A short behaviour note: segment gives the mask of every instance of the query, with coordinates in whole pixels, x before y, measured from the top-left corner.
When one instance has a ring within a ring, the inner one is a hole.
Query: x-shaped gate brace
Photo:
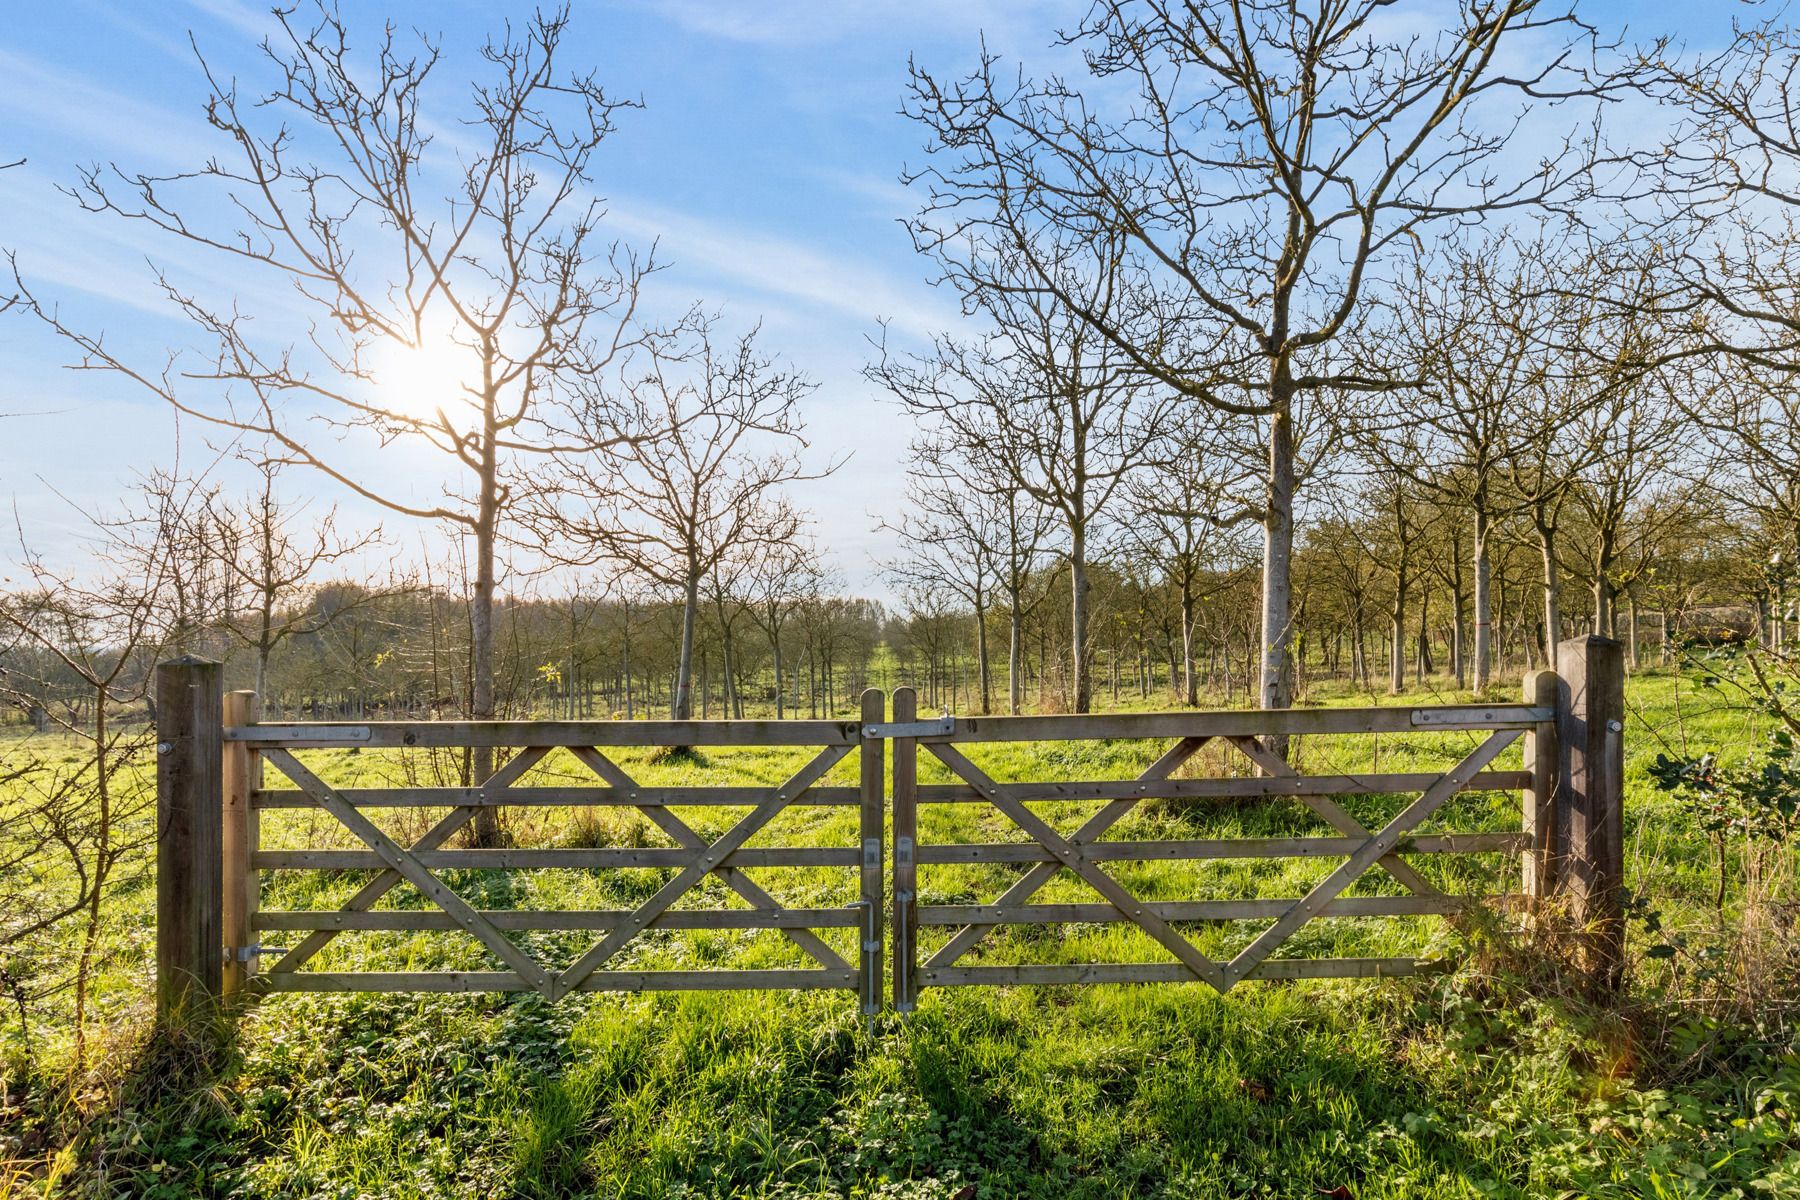
[[[1139,804],[1142,795],[1113,800],[1066,839],[950,744],[927,740],[919,743],[1053,856],[1054,862],[1038,863],[993,902],[991,909],[1022,905],[1066,867],[1107,900],[1119,914],[1172,953],[1191,975],[1223,993],[1243,980],[1289,938],[1376,864],[1417,896],[1443,895],[1394,852],[1402,839],[1432,815],[1523,734],[1517,729],[1495,731],[1464,759],[1442,775],[1379,832],[1371,832],[1328,796],[1300,794],[1298,798],[1320,819],[1348,837],[1364,839],[1346,861],[1295,902],[1247,946],[1226,963],[1213,960],[1089,857],[1088,849]],[[973,922],[960,928],[923,966],[926,971],[941,970],[957,962],[1000,922]],[[1207,742],[1205,736],[1181,739],[1136,779],[1141,783],[1165,780]],[[1233,736],[1225,739],[1272,776],[1295,778],[1299,773],[1251,736]],[[899,981],[897,1005],[910,1010],[919,984],[908,957]],[[897,839],[897,853],[915,854],[909,839]]]
[[[486,805],[493,804],[551,750],[538,746],[523,750],[478,789],[482,803],[459,806],[408,847],[401,846],[285,749],[273,746],[262,751],[268,761],[379,856],[387,866],[340,907],[340,913],[365,912],[402,881],[410,883],[518,974],[534,990],[554,1001],[579,988],[612,957],[711,873],[757,909],[779,909],[777,900],[726,860],[856,747],[848,744],[826,747],[718,839],[710,843],[663,805],[643,803],[633,805],[692,856],[675,877],[625,917],[567,968],[554,976],[422,864],[418,856],[439,848]],[[595,747],[569,747],[576,758],[609,785],[635,798],[640,789],[636,781]],[[851,964],[809,929],[783,926],[783,931],[826,970],[852,972]],[[340,930],[317,929],[270,968],[270,974],[292,973],[323,949]]]

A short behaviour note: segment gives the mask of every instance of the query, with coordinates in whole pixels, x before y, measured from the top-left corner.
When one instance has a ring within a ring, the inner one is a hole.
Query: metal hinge
[[[260,945],[255,945],[239,947],[224,946],[227,959],[242,963],[265,954],[284,954],[288,952],[289,947]]]
[[[948,714],[938,718],[911,722],[867,723],[862,726],[862,736],[866,739],[876,740],[898,738],[946,736],[954,733],[956,719]]]

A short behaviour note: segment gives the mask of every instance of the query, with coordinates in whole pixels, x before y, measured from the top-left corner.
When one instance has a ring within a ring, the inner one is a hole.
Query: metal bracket
[[[867,723],[862,726],[862,735],[865,739],[876,740],[899,738],[946,736],[955,732],[955,717],[946,715],[935,719],[908,722],[886,723]]]
[[[867,869],[877,869],[881,866],[882,852],[882,842],[880,838],[863,838],[862,847],[862,866]]]
[[[260,945],[234,947],[228,946],[224,948],[228,960],[243,963],[265,954],[284,954],[288,952],[289,947]]]

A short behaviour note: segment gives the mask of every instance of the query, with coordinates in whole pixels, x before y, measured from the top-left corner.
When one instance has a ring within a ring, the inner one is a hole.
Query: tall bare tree
[[[1349,365],[1334,358],[1332,347],[1363,319],[1369,281],[1394,246],[1408,246],[1431,226],[1541,204],[1584,168],[1587,154],[1553,145],[1516,173],[1502,160],[1523,101],[1604,93],[1585,63],[1597,40],[1569,9],[1527,0],[1461,0],[1451,14],[1432,14],[1433,34],[1392,31],[1391,0],[1356,0],[1314,8],[1280,0],[1099,0],[1061,43],[1081,51],[1094,84],[1086,94],[1058,76],[1039,81],[1009,74],[989,55],[963,80],[946,81],[915,67],[907,109],[932,134],[931,163],[909,177],[930,194],[913,234],[962,286],[987,284],[986,263],[998,249],[1018,256],[1029,273],[1017,286],[1044,295],[1165,389],[1260,424],[1266,464],[1259,512],[1265,531],[1260,698],[1270,708],[1289,704],[1297,426],[1302,406],[1336,390],[1389,388],[1398,382],[1384,363]],[[1131,268],[1124,304],[1100,312],[1061,278],[1055,264],[1068,241],[1123,238]],[[1530,65],[1502,64],[1507,48],[1534,44]]]
[[[801,517],[782,495],[784,485],[836,469],[809,470],[800,457],[806,445],[799,404],[815,387],[806,377],[763,354],[756,345],[756,330],[724,343],[715,334],[716,320],[698,321],[683,338],[646,347],[619,380],[617,394],[597,393],[591,403],[573,410],[568,442],[579,449],[558,451],[556,483],[533,498],[536,524],[561,555],[575,563],[608,560],[679,593],[682,604],[680,647],[671,712],[678,721],[691,717],[696,626],[702,588],[723,563],[787,547],[801,535]],[[621,427],[643,434],[614,440],[602,451],[586,449]]]
[[[570,22],[567,7],[540,13],[481,49],[485,76],[471,86],[467,115],[441,114],[425,106],[441,48],[385,29],[366,58],[338,7],[321,2],[273,11],[278,30],[260,48],[275,83],[258,97],[241,99],[233,74],[201,61],[210,89],[205,115],[224,146],[218,156],[183,172],[160,176],[115,165],[87,170],[72,193],[85,208],[154,230],[174,255],[222,257],[250,283],[285,285],[289,297],[256,320],[237,296],[204,296],[184,287],[179,268],[156,274],[164,299],[200,339],[202,350],[150,366],[133,361],[100,334],[70,325],[14,271],[24,305],[80,351],[80,367],[120,373],[184,412],[259,438],[282,460],[317,469],[347,489],[396,513],[446,525],[474,543],[468,595],[472,666],[467,708],[477,719],[494,715],[494,602],[499,583],[496,551],[520,493],[507,482],[509,460],[555,448],[542,421],[546,407],[583,390],[639,335],[634,310],[650,262],[600,238],[604,209],[589,191],[595,156],[629,102],[614,98],[590,75],[564,73],[556,64]],[[365,447],[414,444],[441,454],[446,480],[439,501],[359,467],[341,440],[346,434]],[[485,809],[476,836],[490,841],[498,827]],[[617,429],[595,426],[588,431],[595,442],[617,441]],[[482,749],[474,773],[491,774],[492,752]]]
[[[1088,712],[1092,704],[1089,555],[1097,534],[1129,475],[1152,465],[1151,456],[1162,444],[1174,411],[1173,394],[1141,376],[1117,348],[1057,305],[1052,296],[1029,285],[1032,271],[1021,254],[1000,251],[983,259],[981,283],[965,280],[965,306],[989,320],[994,336],[968,341],[941,335],[930,355],[903,357],[884,356],[869,370],[927,430],[926,454],[948,445],[985,475],[975,486],[995,491],[1018,489],[1059,518],[1070,572],[1070,701],[1075,712]],[[1095,312],[1113,312],[1124,286],[1122,240],[1114,237],[1063,251],[1053,269],[1059,285]]]
[[[379,542],[380,530],[358,535],[339,532],[335,505],[310,518],[304,504],[289,505],[276,493],[281,464],[258,458],[259,486],[239,502],[217,495],[210,498],[201,519],[201,534],[221,548],[233,595],[219,615],[228,633],[255,655],[255,691],[267,696],[270,658],[281,645],[294,637],[319,633],[357,604],[370,602],[383,592],[367,590],[349,605],[317,606],[309,603],[322,572],[347,563]]]

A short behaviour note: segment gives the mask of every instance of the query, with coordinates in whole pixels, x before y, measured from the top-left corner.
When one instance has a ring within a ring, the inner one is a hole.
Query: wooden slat
[[[588,992],[620,991],[627,992],[687,990],[695,991],[752,990],[854,989],[858,983],[854,970],[790,969],[597,971],[570,990]],[[315,972],[269,973],[256,977],[255,988],[270,992],[512,992],[536,990],[517,972],[489,971],[368,972]]]
[[[229,727],[224,732],[226,741],[245,741],[257,747],[396,747],[749,746],[855,745],[860,738],[859,722],[815,721],[447,721],[275,723]]]
[[[423,866],[433,869],[455,868],[505,870],[568,869],[683,868],[693,863],[701,850],[674,847],[652,848],[465,849],[429,851],[415,855]],[[341,870],[376,869],[386,865],[381,856],[367,850],[261,850],[251,857],[255,868],[269,870]],[[736,868],[786,866],[858,866],[860,855],[854,847],[772,847],[740,849],[725,857],[724,866]]]
[[[885,896],[883,838],[885,821],[886,741],[869,738],[862,741],[859,766],[860,798],[858,828],[862,859],[859,901],[866,921],[859,942],[858,973],[863,1012],[872,1019],[882,1006],[882,985],[883,915]],[[860,715],[864,726],[884,721],[886,714],[886,694],[870,687],[862,693]]]
[[[1062,865],[1078,876],[1190,969],[1195,977],[1206,981],[1222,992],[1226,987],[1222,969],[1179,932],[1143,907],[1143,901],[1110,876],[1085,854],[1085,848],[1070,842],[1020,802],[1000,796],[995,783],[951,745],[933,745],[929,748],[953,771],[989,796],[990,801],[1034,840],[1052,852]]]
[[[1113,923],[1123,919],[1111,905],[1092,903],[1040,903],[1019,905],[925,905],[919,908],[919,924],[934,926],[959,925],[972,922],[1007,924]],[[1323,907],[1319,916],[1345,918],[1434,915],[1450,915],[1483,903],[1505,904],[1518,898],[1506,895],[1482,896],[1414,895],[1340,898]],[[1271,919],[1282,915],[1300,897],[1271,899],[1147,902],[1143,907],[1170,921],[1225,921]]]
[[[1548,718],[1540,708],[1522,705],[1449,705],[1414,708],[1396,706],[1195,712],[1099,714],[1094,715],[957,717],[953,734],[920,738],[921,743],[1127,739],[1164,739],[1189,736],[1210,737],[1404,732],[1430,732],[1433,726],[1414,722],[1415,711],[1439,715],[1435,728],[1524,729]]]
[[[1163,780],[1157,781],[1129,780],[1002,783],[1001,793],[1021,801],[1040,802],[1127,799],[1185,799],[1295,797],[1343,795],[1395,794],[1421,791],[1442,777],[1442,772]],[[1463,791],[1519,791],[1531,785],[1532,775],[1525,771],[1483,772],[1470,780]],[[917,799],[922,803],[985,803],[987,799],[968,784],[920,785]]]
[[[1288,937],[1352,883],[1378,859],[1397,849],[1402,839],[1452,797],[1466,780],[1481,770],[1520,737],[1520,730],[1495,731],[1474,751],[1373,836],[1234,957],[1225,969],[1231,979],[1244,979]]]
[[[442,845],[473,818],[478,810],[473,806],[463,806],[449,812],[408,848],[414,854],[431,851]],[[404,880],[400,873],[389,866],[361,887],[340,907],[347,912],[370,909],[385,895]],[[542,747],[526,749],[511,759],[483,784],[483,789],[503,790],[518,780],[545,756],[546,752]],[[273,967],[275,971],[290,972],[296,970],[325,947],[336,936],[334,932],[321,930],[313,933],[287,952]],[[251,856],[253,867],[257,866],[258,853]]]
[[[1075,964],[925,968],[921,974],[921,984],[928,986],[1003,986],[1085,984],[1173,983],[1191,982],[1191,977],[1179,963],[1133,963],[1125,964]],[[1454,966],[1448,962],[1395,957],[1272,959],[1263,961],[1241,978],[1252,980],[1286,980],[1340,978],[1384,978],[1443,973]]]
[[[859,908],[837,908],[723,910],[667,910],[648,927],[672,930],[720,929],[859,928],[863,918]],[[421,931],[454,930],[461,928],[449,914],[436,910],[379,910],[351,912],[336,910],[288,910],[260,912],[253,919],[254,929],[280,931],[323,929],[346,931]],[[630,914],[630,910],[477,910],[497,928],[508,930],[611,930]]]
[[[556,977],[549,998],[556,999],[572,990],[715,867],[720,866],[750,838],[785,808],[789,799],[814,783],[851,752],[853,743],[827,747],[789,779],[774,789],[766,800],[703,851],[687,851],[693,860],[628,917]]]
[[[642,814],[686,850],[703,852],[707,846],[706,840],[666,807],[644,804],[637,807]],[[642,794],[636,780],[595,747],[576,747],[571,753],[599,777],[629,795]],[[714,875],[752,905],[762,909],[773,910],[782,907],[771,895],[740,870],[728,866],[715,869]],[[849,964],[831,947],[806,929],[788,928],[787,936],[823,967],[829,969],[848,969]]]
[[[1186,859],[1292,858],[1349,856],[1365,845],[1367,839],[1338,837],[1289,837],[1279,838],[1198,839],[1101,842],[1088,844],[1085,854],[1095,861],[1158,861]],[[1056,861],[1055,856],[1035,843],[974,843],[922,846],[917,849],[917,862],[930,865],[985,863],[1042,863]],[[1397,853],[1408,854],[1518,853],[1526,842],[1526,835],[1517,831],[1416,835],[1402,841]]]
[[[338,788],[338,794],[357,808],[421,808],[475,806],[608,806],[645,808],[667,806],[753,806],[767,794],[767,786],[621,788],[584,786],[513,787],[491,792],[473,788]],[[859,803],[859,788],[844,786],[814,786],[793,801],[796,806],[846,806]],[[261,789],[252,794],[253,806],[266,809],[317,808],[305,792],[292,789]]]
[[[916,962],[917,950],[917,742],[906,737],[892,740],[893,763],[891,777],[891,821],[893,842],[892,899],[892,991],[894,1007],[903,1014],[915,1011],[917,995]],[[916,691],[908,686],[895,689],[892,698],[892,717],[895,724],[912,723],[916,718]]]
[[[267,750],[265,757],[292,780],[307,791],[343,825],[377,853],[386,867],[398,873],[440,908],[452,915],[459,925],[548,998],[553,980],[544,967],[485,920],[465,901],[428,870],[415,857],[358,812],[337,798],[334,791],[284,749]]]

